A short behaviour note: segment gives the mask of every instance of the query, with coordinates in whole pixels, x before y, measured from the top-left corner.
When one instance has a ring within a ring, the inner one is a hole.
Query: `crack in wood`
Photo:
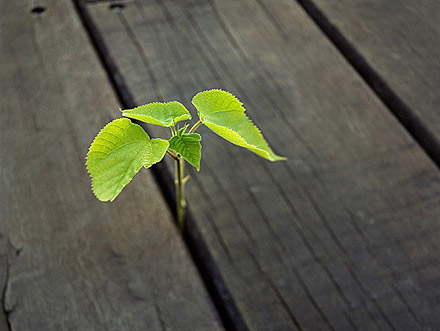
[[[10,314],[14,312],[16,307],[7,307],[7,301],[8,291],[10,280],[10,272],[12,260],[18,258],[22,251],[22,247],[16,247],[8,237],[6,247],[6,253],[4,257],[5,261],[5,271],[4,282],[2,290],[2,297],[1,295],[3,318],[6,325],[7,325],[8,331],[12,331],[13,330],[10,319]]]
[[[10,267],[8,259],[8,257],[6,257],[6,266],[4,283],[2,295],[2,310],[3,314],[2,314],[9,331],[12,331],[12,328],[9,317],[11,310],[7,309],[6,304],[6,296],[7,288],[9,284],[9,271]]]

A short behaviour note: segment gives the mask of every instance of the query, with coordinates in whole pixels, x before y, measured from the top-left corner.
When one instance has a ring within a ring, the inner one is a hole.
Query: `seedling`
[[[100,201],[113,201],[138,172],[143,167],[147,169],[162,160],[167,153],[176,162],[176,179],[175,177],[177,220],[181,229],[183,228],[185,207],[184,186],[189,177],[184,177],[184,159],[199,171],[201,156],[201,136],[195,132],[198,127],[203,124],[223,138],[234,144],[245,148],[270,161],[278,161],[286,159],[275,154],[269,146],[260,131],[245,114],[245,110],[242,103],[230,93],[222,90],[214,89],[197,93],[191,101],[197,110],[199,120],[187,131],[189,125],[177,126],[178,122],[192,119],[191,115],[181,103],[174,101],[163,103],[156,102],[140,106],[132,109],[122,110],[122,115],[127,118],[121,118],[114,120],[105,126],[97,135],[91,145],[86,158],[86,165],[92,179],[92,191]],[[144,122],[170,128],[171,136],[169,140],[159,139],[151,139],[141,126],[131,122],[130,118]]]

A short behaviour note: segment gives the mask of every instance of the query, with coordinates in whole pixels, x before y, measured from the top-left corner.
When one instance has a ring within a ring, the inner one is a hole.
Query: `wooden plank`
[[[0,200],[1,259],[0,280],[4,289],[0,330],[27,330],[221,330],[221,324],[184,244],[174,225],[169,211],[150,172],[139,174],[115,202],[104,204],[93,197],[84,163],[88,146],[99,129],[118,113],[118,102],[101,65],[71,2],[50,0],[39,2],[44,12],[30,14],[35,1],[1,1],[0,96],[1,153]]]
[[[271,164],[224,142],[204,128],[199,129],[203,136],[202,170],[196,174],[190,167],[191,179],[187,186],[188,199],[195,224],[202,235],[247,327],[254,330],[281,329],[338,329],[395,330],[428,327],[439,322],[438,306],[433,304],[439,299],[440,289],[432,282],[439,273],[439,208],[440,174],[435,166],[299,6],[293,1],[156,1],[127,1],[124,8],[112,11],[107,4],[94,4],[87,7],[122,78],[120,83],[130,90],[137,104],[158,100],[178,99],[190,106],[190,96],[202,89],[221,87],[236,93],[246,104],[251,118],[255,119],[278,152],[289,157],[288,163]],[[152,135],[163,136],[163,131],[151,126]]]
[[[438,92],[440,88],[440,46],[438,41],[440,37],[440,3],[434,0],[430,0],[419,3],[408,0],[377,0],[366,2],[349,1],[299,0],[345,55],[411,132],[420,142],[437,164],[440,164],[440,115],[439,111],[440,97]]]

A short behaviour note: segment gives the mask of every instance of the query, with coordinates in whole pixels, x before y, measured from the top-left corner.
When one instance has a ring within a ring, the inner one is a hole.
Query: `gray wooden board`
[[[436,167],[298,5],[292,1],[185,1],[155,0],[151,1],[126,1],[122,10],[111,11],[108,4],[90,4],[87,8],[122,78],[138,104],[159,100],[181,100],[190,108],[190,99],[199,90],[216,87],[230,90],[243,100],[250,116],[261,128],[276,151],[290,159],[284,163],[270,163],[223,141],[203,127],[199,131],[203,135],[202,164],[200,174],[188,166],[191,178],[185,189],[195,221],[247,326],[253,330],[310,329],[412,330],[439,324],[440,289],[435,278],[440,275],[439,218],[440,176]],[[167,133],[158,127],[150,126],[151,135],[165,137]]]
[[[1,252],[0,275],[3,302],[0,329],[23,330],[214,330],[222,329],[217,315],[169,212],[150,173],[142,171],[114,203],[101,203],[93,196],[84,163],[88,146],[99,129],[118,113],[118,102],[71,1],[38,1],[46,10],[39,15],[30,13],[35,1],[0,1],[0,145],[0,208]]]
[[[383,94],[385,99],[389,99],[394,110],[405,122],[412,120],[407,125],[420,139],[436,161],[440,164],[440,41],[440,2],[435,0],[415,1],[408,0],[338,1],[314,0],[301,0],[315,15],[319,15],[320,24],[328,24],[327,28],[333,27],[332,35],[340,34],[355,51],[362,59],[361,70],[368,71],[367,75],[372,75],[371,84],[376,85],[379,93]],[[392,93],[398,97],[393,98]],[[402,104],[395,99],[400,99]]]

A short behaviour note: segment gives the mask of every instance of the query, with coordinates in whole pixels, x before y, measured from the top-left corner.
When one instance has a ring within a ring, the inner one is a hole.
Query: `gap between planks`
[[[171,190],[170,193],[172,195],[172,186],[171,186]],[[214,72],[213,72],[214,75],[214,73],[217,70],[214,68]],[[173,204],[171,203],[171,206],[173,206]],[[220,67],[222,64],[220,63]],[[159,177],[159,179],[162,177]],[[128,33],[128,31],[127,32]],[[142,49],[142,47],[141,48]],[[173,185],[171,184],[171,185]],[[132,36],[131,37],[132,37]],[[218,64],[218,63],[217,64]],[[287,169],[286,169],[287,170]],[[275,181],[276,182],[276,181]]]
[[[194,224],[193,218],[188,205],[186,213],[186,220],[184,232],[182,236],[199,273],[216,308],[225,329],[233,331],[246,331],[248,329],[234,302],[232,297],[198,229]],[[86,9],[87,3],[102,2],[107,2],[112,3],[112,0],[99,1],[73,0],[74,6],[101,63],[108,77],[112,87],[121,104],[125,108],[132,108],[136,105],[133,96],[129,90],[109,53],[105,44]],[[164,198],[172,212],[176,227],[177,225],[175,202],[174,181],[168,167],[163,163],[152,165],[153,176],[159,187]],[[137,123],[145,128],[145,125],[139,121],[133,120],[133,122]]]
[[[425,152],[434,163],[440,170],[440,143],[433,134],[420,120],[411,109],[380,75],[368,62],[355,47],[315,4],[313,0],[294,0],[303,8],[318,27],[328,38],[340,52],[347,61],[362,78],[378,97]]]

